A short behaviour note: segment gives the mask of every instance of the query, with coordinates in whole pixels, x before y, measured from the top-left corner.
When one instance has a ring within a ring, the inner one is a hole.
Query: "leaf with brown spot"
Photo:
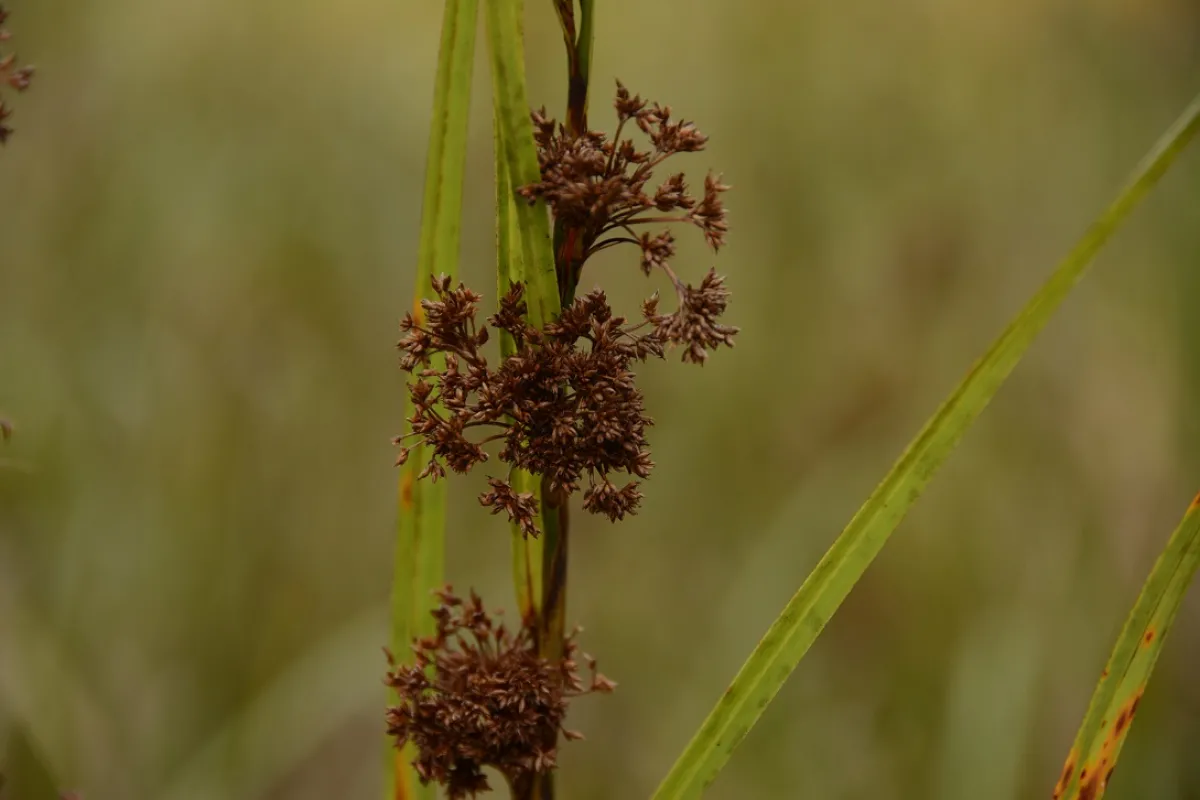
[[[1200,505],[1193,501],[1150,573],[1119,636],[1093,695],[1067,763],[1072,766],[1078,753],[1085,753],[1080,775],[1056,787],[1054,797],[1070,800],[1099,800],[1103,795],[1135,716],[1146,686],[1186,591],[1200,565]]]

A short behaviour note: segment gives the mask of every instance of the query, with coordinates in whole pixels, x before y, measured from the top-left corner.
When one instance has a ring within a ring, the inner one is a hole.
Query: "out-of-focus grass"
[[[250,791],[260,753],[245,743],[204,764],[227,797],[365,797],[379,785],[380,684],[388,587],[395,480],[389,438],[400,429],[402,386],[391,345],[411,295],[439,7],[355,0],[337,8],[305,0],[189,7],[138,0],[88,4],[9,2],[23,55],[40,66],[38,90],[18,99],[17,133],[0,156],[0,408],[19,425],[0,471],[0,686],[31,686],[16,709],[56,735],[49,762],[90,798],[150,797],[180,778],[230,722],[322,640],[376,609],[379,628],[343,668],[359,698],[270,789]],[[743,5],[615,0],[597,17],[592,125],[610,125],[603,86],[612,77],[675,108],[713,137],[704,159],[733,183],[731,241],[719,260],[735,293],[730,318],[744,329],[738,347],[700,370],[644,369],[657,469],[640,516],[617,527],[581,518],[574,545],[570,618],[586,625],[583,642],[621,687],[612,697],[576,703],[572,722],[589,740],[563,749],[563,792],[582,799],[647,795],[743,657],[932,404],[945,393],[1190,94],[1200,60],[1197,11],[1185,2],[935,2]],[[905,525],[713,790],[711,797],[918,797],[934,795],[956,765],[947,737],[968,735],[1001,751],[1023,736],[1008,779],[1019,797],[1040,795],[1055,779],[1101,661],[1197,471],[1200,328],[1178,299],[1196,291],[1198,184],[1174,177],[1128,228]],[[1186,797],[1200,790],[1191,752],[1200,694],[1187,666],[1200,656],[1200,605],[1187,601],[1109,796]],[[466,503],[451,512],[449,578],[498,598],[510,595],[506,532],[485,511]],[[462,275],[486,287],[494,264],[489,99],[474,98]],[[528,4],[532,101],[562,104],[562,37],[549,6]],[[1027,633],[1021,679],[972,666],[968,656],[980,626]],[[647,286],[626,253],[598,260],[614,301],[634,311]],[[1001,725],[985,712],[1000,686],[1031,710]],[[683,247],[677,264],[687,272],[708,268],[699,248]],[[46,640],[70,670],[40,670]],[[40,620],[32,643],[12,619]]]

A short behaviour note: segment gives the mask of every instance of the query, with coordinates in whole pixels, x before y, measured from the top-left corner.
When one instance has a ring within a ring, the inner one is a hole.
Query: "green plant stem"
[[[653,796],[660,800],[697,797],[711,783],[761,715],[964,434],[1005,381],[1039,333],[1089,267],[1098,252],[1174,162],[1200,128],[1200,94],[1137,167],[1131,181],[1093,225],[928,422],[830,548],[774,622],[680,756]]]

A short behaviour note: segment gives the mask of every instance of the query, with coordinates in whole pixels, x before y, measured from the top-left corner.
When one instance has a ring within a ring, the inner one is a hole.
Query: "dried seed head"
[[[525,625],[515,632],[498,622],[474,592],[464,601],[449,587],[439,593],[441,604],[433,613],[437,624],[436,635],[414,642],[415,662],[393,667],[384,681],[398,693],[399,703],[386,711],[387,728],[399,748],[411,742],[418,753],[414,765],[422,783],[439,782],[452,800],[470,797],[490,789],[483,767],[496,768],[511,784],[555,767],[558,734],[574,740],[582,736],[562,727],[570,700],[582,694],[611,691],[616,685],[596,672],[594,659],[578,653],[573,634],[564,640],[563,657],[553,662],[537,655],[532,627]],[[577,658],[585,661],[591,674],[587,681],[579,673]]]

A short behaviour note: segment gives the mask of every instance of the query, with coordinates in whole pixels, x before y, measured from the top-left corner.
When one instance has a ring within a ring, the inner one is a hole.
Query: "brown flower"
[[[709,350],[732,345],[738,328],[720,323],[730,297],[721,277],[711,270],[696,288],[680,279],[669,263],[677,251],[671,231],[635,231],[635,226],[681,222],[697,226],[714,252],[723,244],[728,228],[721,196],[729,187],[709,173],[701,197],[692,196],[683,173],[672,174],[651,191],[654,169],[674,154],[702,151],[708,140],[691,122],[675,119],[670,108],[633,95],[618,82],[615,103],[619,124],[612,140],[596,130],[574,135],[539,111],[532,115],[542,180],[517,191],[530,200],[545,199],[555,217],[556,267],[564,309],[540,331],[527,324],[523,286],[514,285],[484,326],[477,322],[480,295],[444,276],[431,279],[435,296],[401,321],[400,366],[417,377],[409,386],[411,432],[396,443],[415,438],[426,461],[419,476],[438,480],[449,469],[463,474],[489,458],[485,445],[499,441],[499,460],[544,478],[552,492],[570,496],[586,478],[584,509],[617,520],[636,511],[642,496],[636,479],[617,489],[611,478],[619,472],[644,480],[653,467],[644,433],[651,424],[632,370],[632,364],[663,355],[665,346],[681,345],[683,361],[704,364]],[[657,295],[643,304],[643,320],[633,325],[614,315],[602,290],[574,298],[579,269],[591,254],[625,242],[639,247],[643,272],[663,271],[674,285],[679,307],[672,313],[659,314]],[[492,476],[480,502],[495,513],[505,512],[526,535],[537,535],[538,501],[531,493],[516,493],[508,481]],[[488,325],[511,336],[516,350],[493,368],[481,352],[489,337]],[[631,121],[650,141],[651,149],[640,150],[622,133]],[[400,450],[398,464],[408,459],[411,445]]]
[[[662,342],[656,322],[648,319],[636,326],[627,325],[623,317],[614,316],[603,292],[596,290],[565,307],[558,319],[539,331],[521,319],[523,287],[514,285],[489,323],[513,335],[517,351],[492,369],[480,351],[487,330],[476,326],[478,296],[461,285],[453,290],[446,279],[433,279],[436,300],[423,301],[424,325],[409,314],[402,323],[401,366],[419,377],[410,386],[412,436],[425,446],[429,459],[420,476],[444,476],[446,467],[461,473],[488,459],[483,444],[500,441],[499,459],[510,465],[548,478],[552,489],[572,494],[586,476],[589,485],[606,484],[611,473],[623,472],[645,479],[652,468],[644,431],[653,423],[646,414],[631,364],[662,355]],[[496,513],[503,509],[528,534],[537,535],[537,504],[532,496],[516,494],[506,480],[490,478],[491,489],[479,499]],[[635,509],[639,496],[634,482],[618,493],[605,490],[590,493],[585,508],[617,520]],[[446,367],[436,370],[431,359],[441,353]],[[399,461],[407,460],[410,449],[402,448]]]
[[[535,521],[539,512],[538,504],[532,492],[517,494],[508,482],[489,477],[490,490],[479,497],[481,505],[492,508],[493,515],[506,510],[509,521],[518,523],[521,530],[527,536],[531,535],[536,536],[538,532]]]
[[[723,278],[710,269],[703,279],[699,288],[681,282],[671,273],[679,300],[679,309],[671,315],[651,315],[660,339],[684,345],[682,360],[703,364],[707,357],[707,350],[714,350],[721,345],[732,347],[737,328],[721,324],[717,320],[725,310],[729,293],[723,284]]]
[[[683,222],[701,227],[710,246],[715,250],[722,246],[727,228],[720,194],[730,188],[711,176],[705,181],[705,193],[699,204],[689,191],[683,173],[671,174],[658,188],[648,188],[656,168],[673,155],[703,150],[708,140],[691,122],[673,119],[670,107],[651,104],[634,95],[618,82],[615,103],[619,124],[611,142],[603,132],[589,131],[578,136],[569,136],[565,127],[546,117],[544,110],[533,113],[533,119],[542,181],[519,188],[519,193],[530,200],[545,198],[555,218],[578,233],[582,249],[579,265],[592,253],[619,243],[639,243],[633,228],[638,225]],[[654,149],[638,150],[631,139],[620,138],[630,120],[647,135]]]
[[[681,305],[672,322],[656,323],[661,342],[684,345],[684,360],[703,364],[707,350],[722,344],[731,346],[738,328],[718,324],[716,318],[724,311],[728,296],[718,277],[710,275],[698,291],[679,280],[669,263],[675,254],[675,239],[669,231],[637,232],[636,226],[681,223],[697,226],[715,253],[724,243],[729,227],[721,195],[730,188],[711,172],[705,178],[703,196],[692,196],[683,173],[671,174],[651,192],[650,185],[655,169],[673,155],[703,150],[708,140],[691,122],[674,119],[671,108],[643,100],[618,82],[614,104],[619,124],[611,142],[604,133],[590,131],[574,137],[539,110],[533,117],[542,181],[518,189],[528,200],[545,199],[571,248],[556,255],[561,282],[565,271],[573,288],[589,255],[619,244],[635,244],[641,251],[640,267],[647,276],[656,268],[664,271],[675,286]],[[622,134],[630,120],[650,139],[652,150],[640,150]]]
[[[16,53],[0,54],[0,86],[7,86],[21,93],[29,87],[34,72],[33,68],[28,66],[20,67],[16,65]],[[12,129],[3,123],[12,114],[11,109],[6,106],[3,96],[0,94],[0,144],[4,144],[12,133]],[[8,16],[8,11],[0,4],[0,26],[4,24]],[[6,29],[0,27],[0,42],[6,41],[12,36]]]
[[[437,624],[436,635],[414,642],[415,664],[394,666],[384,681],[398,693],[399,703],[386,711],[388,734],[395,737],[397,748],[411,742],[418,753],[414,765],[423,784],[434,780],[444,786],[451,800],[473,796],[490,788],[482,767],[494,767],[511,785],[555,768],[558,734],[572,740],[583,737],[562,727],[570,699],[586,693],[611,691],[615,685],[595,671],[595,660],[580,654],[592,674],[586,683],[579,673],[574,635],[565,639],[562,659],[552,662],[537,655],[532,627],[524,625],[515,632],[498,622],[473,591],[465,602],[449,587],[438,593],[442,604],[432,612]]]

